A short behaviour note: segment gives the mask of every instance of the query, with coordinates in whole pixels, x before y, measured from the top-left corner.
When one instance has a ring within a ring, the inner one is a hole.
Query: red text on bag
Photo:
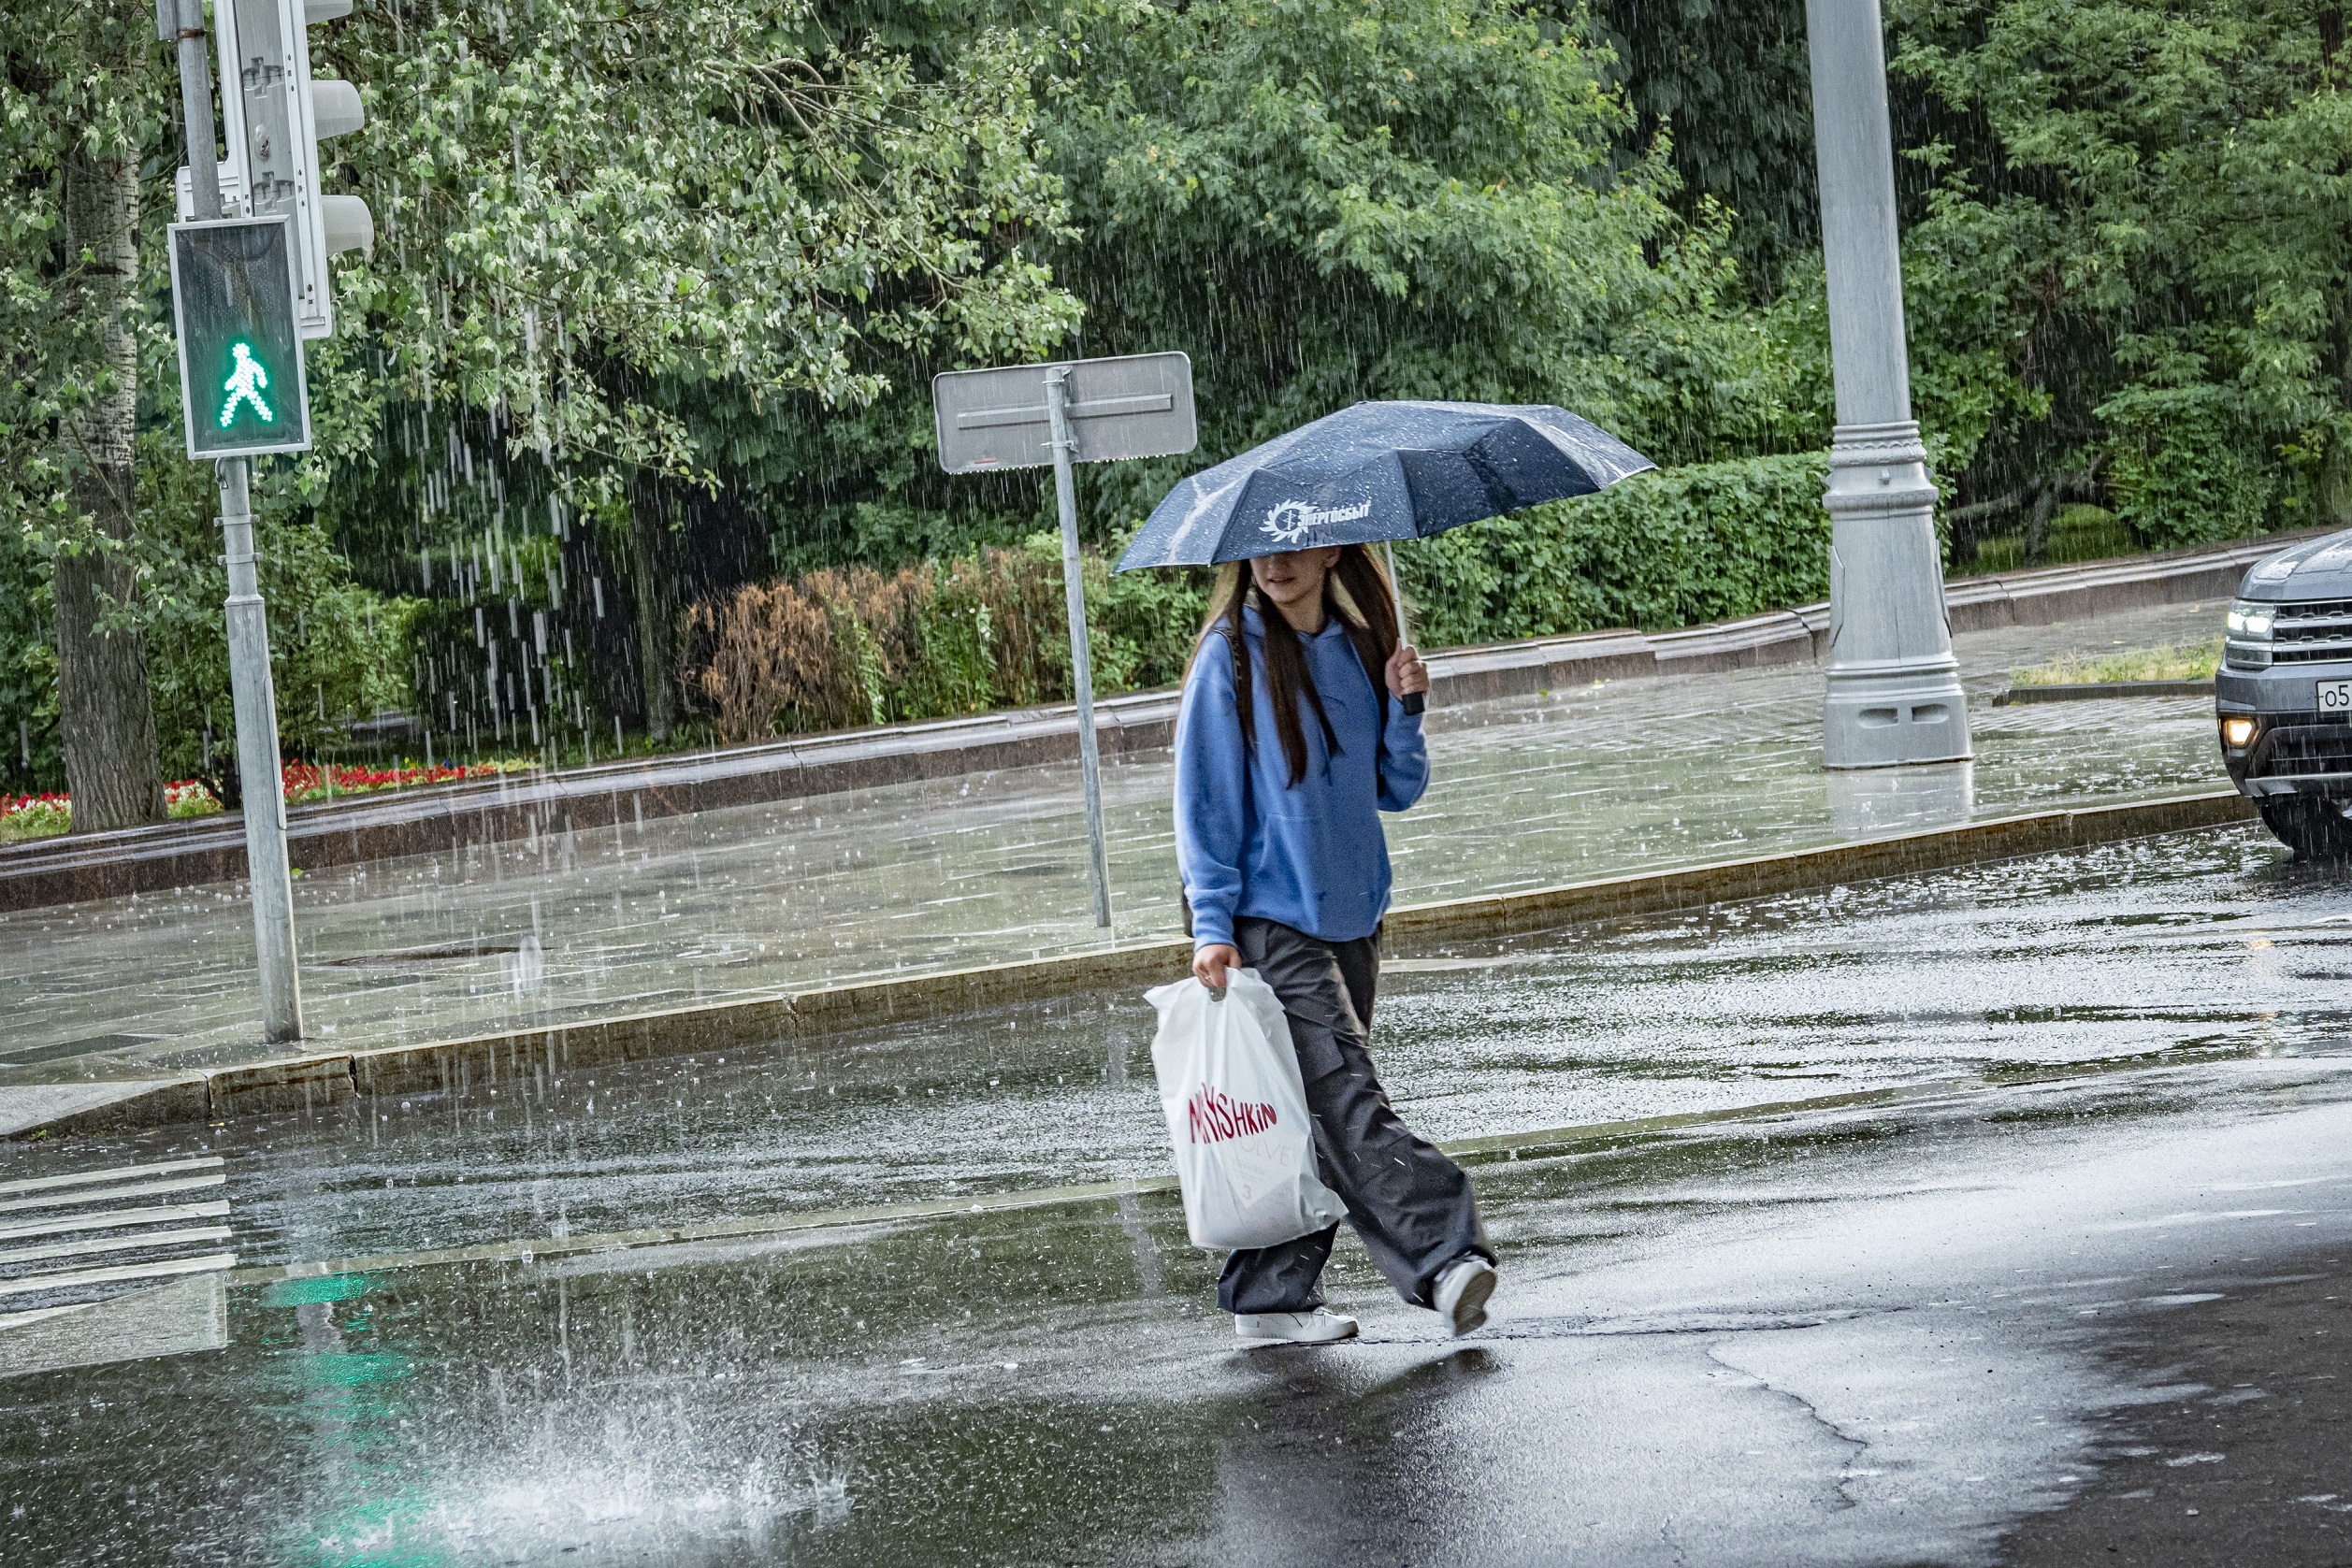
[[[1248,1136],[1272,1129],[1277,1122],[1277,1111],[1270,1103],[1237,1101],[1211,1086],[1204,1086],[1194,1091],[1187,1103],[1190,1141],[1198,1144]]]

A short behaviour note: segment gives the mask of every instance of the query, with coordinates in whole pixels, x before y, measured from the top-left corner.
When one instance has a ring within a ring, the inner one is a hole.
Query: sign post
[[[287,216],[223,218],[201,0],[157,0],[158,32],[178,44],[193,221],[171,225],[168,234],[188,457],[216,462],[228,587],[225,613],[239,778],[265,1035],[272,1043],[300,1039],[303,1032],[291,896],[282,779],[265,606],[258,589],[250,500],[250,457],[255,453],[298,452],[310,447],[306,380],[297,314],[296,238]]]
[[[1197,442],[1189,358],[1174,352],[946,373],[933,378],[934,410],[939,459],[945,472],[963,473],[1053,465],[1059,515],[1096,925],[1106,930],[1112,923],[1090,664],[1080,564],[1074,464],[1187,453]]]

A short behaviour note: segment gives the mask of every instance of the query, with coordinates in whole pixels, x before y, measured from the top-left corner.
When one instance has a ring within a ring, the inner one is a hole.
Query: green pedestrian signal
[[[281,216],[180,223],[170,227],[173,284],[188,455],[193,459],[303,451],[310,446],[304,364],[296,320],[290,219]]]
[[[258,392],[268,385],[268,377],[255,358],[249,343],[238,341],[230,346],[236,367],[223,389],[230,395],[221,410],[218,422],[223,430],[230,428],[241,404],[250,404],[254,413],[265,423],[274,423],[275,416]]]

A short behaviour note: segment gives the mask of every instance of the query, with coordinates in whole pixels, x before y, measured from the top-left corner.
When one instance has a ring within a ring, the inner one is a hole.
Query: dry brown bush
[[[793,582],[744,585],[725,597],[694,604],[685,616],[691,687],[713,712],[720,740],[731,743],[765,738],[783,728],[824,728],[859,722],[862,693],[854,657],[845,657],[826,602]]]
[[[775,734],[931,717],[1068,698],[1072,691],[1060,555],[1048,537],[1021,549],[987,549],[940,565],[914,565],[887,574],[861,566],[813,570],[797,579],[748,585],[694,606],[685,616],[687,685],[728,744],[760,740]],[[1087,562],[1089,598],[1106,593],[1105,564],[1097,556]],[[1123,665],[1097,651],[1106,687],[1118,690]]]

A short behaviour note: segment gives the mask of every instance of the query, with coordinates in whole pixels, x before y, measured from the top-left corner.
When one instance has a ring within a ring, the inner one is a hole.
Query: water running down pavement
[[[802,988],[859,977],[1027,958],[1100,945],[1088,913],[1075,768],[1050,765],[805,799],[325,870],[296,885],[310,1048],[348,1050]],[[1955,641],[1972,696],[1975,764],[1832,776],[1820,769],[1821,670],[1811,666],[1640,680],[1432,712],[1433,791],[1419,809],[1391,822],[1400,903],[1506,891],[2015,812],[2223,787],[2207,700],[2192,698],[1993,709],[1987,700],[2012,668],[2063,655],[2168,644],[2211,636],[2218,607],[2207,604],[1964,635]],[[0,1002],[10,1017],[0,1085],[139,1077],[282,1054],[259,1043],[242,885],[0,914]],[[1128,941],[1177,929],[1165,752],[1118,761],[1105,771],[1118,936]]]
[[[16,1510],[0,1520],[9,1561],[880,1562],[1969,1562],[1992,1561],[2002,1531],[2090,1485],[2140,1403],[2228,1395],[2125,1376],[2102,1351],[2135,1325],[2265,1277],[2332,1268],[2352,1237],[2352,1086],[2340,959],[2352,886],[2290,865],[2255,831],[2228,828],[1609,928],[1415,966],[1385,996],[1375,1043],[1407,1119],[1441,1137],[1976,1073],[1993,1086],[1899,1107],[1789,1115],[1475,1170],[1507,1273],[1493,1331],[1459,1346],[1393,1300],[1345,1241],[1332,1280],[1369,1343],[1318,1354],[1236,1352],[1207,1302],[1213,1270],[1163,1197],[530,1263],[411,1269],[230,1290],[225,1351],[0,1381],[0,1452]],[[582,1228],[1160,1169],[1135,1019],[1075,1007],[1013,1011],[821,1052],[649,1064],[522,1100],[361,1104],[319,1116],[7,1151],[0,1175],[223,1153],[248,1262]]]

